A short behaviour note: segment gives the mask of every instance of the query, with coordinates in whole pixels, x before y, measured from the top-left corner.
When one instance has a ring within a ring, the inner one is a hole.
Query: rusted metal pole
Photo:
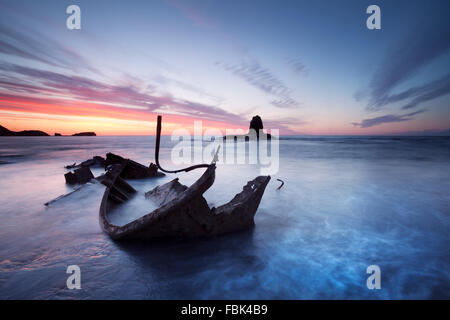
[[[162,171],[168,173],[189,172],[189,171],[201,168],[206,168],[210,166],[209,164],[200,164],[177,170],[167,170],[163,169],[159,163],[159,152],[160,146],[161,128],[162,116],[158,114],[157,121],[157,130],[155,150],[155,161],[158,168]]]

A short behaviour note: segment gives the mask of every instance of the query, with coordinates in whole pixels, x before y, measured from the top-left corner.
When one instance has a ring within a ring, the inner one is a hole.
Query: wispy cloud
[[[389,104],[405,100],[411,98],[416,98],[402,108],[405,109],[411,108],[417,105],[421,102],[427,101],[446,93],[448,93],[450,89],[450,73],[441,78],[431,82],[424,85],[411,87],[410,89],[403,91],[399,93],[389,95],[378,99],[377,103],[373,107],[377,109]]]
[[[55,41],[33,31],[23,32],[0,25],[0,52],[6,56],[0,62],[0,109],[6,112],[25,112],[36,114],[83,116],[100,116],[121,119],[150,119],[154,113],[163,113],[177,117],[200,119],[235,126],[248,127],[249,120],[246,115],[231,113],[223,106],[225,99],[210,94],[199,87],[180,80],[161,77],[145,79],[116,68],[116,72],[123,76],[112,78],[96,71],[84,57]],[[274,96],[273,104],[282,107],[290,107],[298,103],[289,96],[289,91],[282,82],[258,65],[255,74],[254,69],[235,71],[250,80],[253,76],[253,83]],[[175,96],[163,88],[167,84],[196,93],[212,103],[203,103]],[[290,129],[291,123],[274,120],[270,122],[273,128],[278,128],[284,133],[295,133]],[[27,59],[29,63],[22,65],[17,63],[17,58]],[[95,76],[100,73],[101,77]]]
[[[184,90],[189,91],[198,95],[202,97],[205,97],[210,99],[218,103],[222,103],[225,99],[216,95],[210,93],[206,91],[198,86],[182,81],[164,76],[165,75],[159,75],[155,77],[154,78],[155,82],[159,84],[160,85],[164,85],[166,84],[173,85]]]
[[[14,88],[17,90],[25,90],[29,93],[42,92],[47,92],[50,90],[52,94],[60,94],[60,96],[70,97],[71,99],[87,101],[98,103],[107,103],[112,106],[115,105],[122,108],[133,108],[140,107],[151,112],[166,111],[177,114],[182,115],[201,118],[209,120],[231,122],[235,124],[244,124],[245,122],[241,117],[214,106],[210,106],[182,99],[177,99],[171,96],[160,96],[155,92],[139,88],[133,85],[117,85],[101,82],[84,77],[78,76],[71,76],[59,73],[4,63],[0,65],[0,71],[9,72],[30,78],[35,84],[34,86],[28,85],[23,83],[13,82],[8,83],[9,88]]]
[[[271,104],[277,107],[286,108],[296,107],[300,105],[296,100],[291,97],[292,92],[284,83],[284,82],[275,76],[271,70],[262,66],[256,60],[252,60],[249,62],[243,62],[240,64],[230,64],[218,62],[216,64],[221,67],[226,71],[230,72],[236,76],[242,79],[249,84],[268,94],[275,96],[278,99],[271,100]]]
[[[405,102],[404,109],[415,107],[424,102],[445,95],[449,93],[449,76],[447,75],[442,78],[429,81],[422,85],[417,87],[413,87],[400,93],[393,93],[398,86],[404,84],[406,81],[419,74],[423,67],[429,64],[436,59],[441,57],[450,50],[450,23],[446,16],[448,12],[442,12],[442,17],[433,19],[433,21],[427,20],[427,23],[415,22],[416,27],[411,27],[410,33],[396,44],[390,52],[387,52],[386,57],[378,67],[370,80],[367,92],[369,96],[369,100],[366,108],[371,111],[378,110],[391,103],[402,101],[414,98],[411,102]],[[360,98],[360,92],[354,96]]]
[[[53,67],[59,67],[74,70],[86,69],[91,71],[98,72],[86,59],[72,50],[60,44],[37,32],[28,30],[27,33],[12,29],[4,25],[0,24],[0,53],[19,57],[46,64]]]
[[[300,127],[308,123],[308,122],[302,119],[298,118],[280,118],[276,119],[265,119],[264,122],[264,128],[281,128],[283,132],[281,133],[284,134],[298,134],[299,132],[299,127]]]
[[[450,74],[448,74],[442,78],[420,87],[415,87],[409,90],[408,89],[410,97],[414,97],[415,98],[401,108],[403,109],[407,109],[415,107],[422,103],[445,95],[450,93]]]
[[[290,58],[286,60],[286,63],[290,70],[296,74],[298,75],[307,76],[309,72],[306,67],[300,59],[296,58]]]
[[[0,92],[0,103],[7,101],[16,101],[15,105],[8,108],[15,110],[32,111],[40,106],[30,106],[30,103],[43,104],[52,112],[64,113],[63,107],[71,108],[72,112],[78,112],[78,115],[85,115],[106,114],[121,118],[120,113],[126,118],[137,119],[146,113],[162,113],[231,124],[235,126],[247,127],[250,120],[240,115],[236,115],[218,107],[178,98],[169,95],[159,96],[156,91],[143,89],[133,85],[117,85],[101,82],[84,77],[63,75],[59,73],[3,63],[0,68],[4,75]],[[292,124],[274,120],[270,122],[273,128],[277,128],[286,134],[295,133],[288,127]],[[12,77],[10,82],[6,80],[8,73]],[[20,81],[15,75],[23,76]],[[45,112],[45,110],[36,110],[40,112]]]
[[[293,108],[299,106],[299,103],[295,100],[289,97],[285,97],[285,98],[274,100],[273,100],[269,103],[276,107],[283,108]]]
[[[385,123],[389,123],[402,122],[413,120],[415,115],[422,113],[426,111],[426,109],[422,110],[402,115],[390,114],[378,117],[367,119],[365,119],[360,122],[354,122],[350,124],[363,128],[367,128],[377,126]]]

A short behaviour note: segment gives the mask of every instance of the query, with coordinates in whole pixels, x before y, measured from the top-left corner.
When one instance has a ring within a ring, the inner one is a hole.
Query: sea
[[[98,136],[94,137],[0,137],[0,299],[450,299],[450,137],[309,136],[284,136],[279,141],[279,169],[273,172],[255,217],[255,227],[245,231],[207,238],[148,241],[114,242],[99,227],[99,206],[105,187],[96,181],[81,185],[66,185],[64,175],[67,171],[64,166],[111,152],[147,165],[155,159],[155,136]],[[215,183],[204,195],[211,207],[227,203],[250,180],[261,174],[261,164],[225,164],[218,160]],[[203,168],[188,173],[168,174],[164,177],[129,181],[139,192],[134,198],[111,214],[111,220],[117,224],[123,224],[152,211],[156,206],[144,198],[144,192],[176,178],[189,187],[203,172]],[[166,135],[161,142],[160,163],[167,169],[183,167],[173,161],[174,142]],[[67,284],[73,264],[80,268],[80,289],[69,289]],[[369,288],[368,281],[373,265],[379,267],[379,288]],[[95,177],[105,172],[102,167],[92,167]]]

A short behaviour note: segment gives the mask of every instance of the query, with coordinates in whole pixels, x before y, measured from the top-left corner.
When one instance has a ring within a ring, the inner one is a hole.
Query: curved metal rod
[[[155,161],[158,168],[162,171],[168,173],[188,172],[195,169],[203,168],[207,168],[211,165],[209,164],[200,164],[177,170],[167,170],[163,169],[159,163],[159,152],[160,144],[161,128],[162,116],[158,114],[157,121],[157,133],[156,137],[155,156]]]
[[[277,181],[281,182],[281,185],[276,189],[278,190],[282,188],[284,184],[284,181],[280,179],[277,179]]]

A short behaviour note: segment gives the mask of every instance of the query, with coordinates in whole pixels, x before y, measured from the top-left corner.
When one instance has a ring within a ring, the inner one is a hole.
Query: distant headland
[[[42,131],[36,130],[29,130],[19,131],[17,132],[9,130],[6,128],[0,125],[0,136],[48,136],[50,135]]]
[[[45,132],[38,130],[30,130],[16,131],[12,131],[0,125],[0,136],[51,136]],[[83,132],[79,133],[76,133],[71,136],[96,136],[96,132]],[[54,136],[63,136],[59,133],[55,133]]]

